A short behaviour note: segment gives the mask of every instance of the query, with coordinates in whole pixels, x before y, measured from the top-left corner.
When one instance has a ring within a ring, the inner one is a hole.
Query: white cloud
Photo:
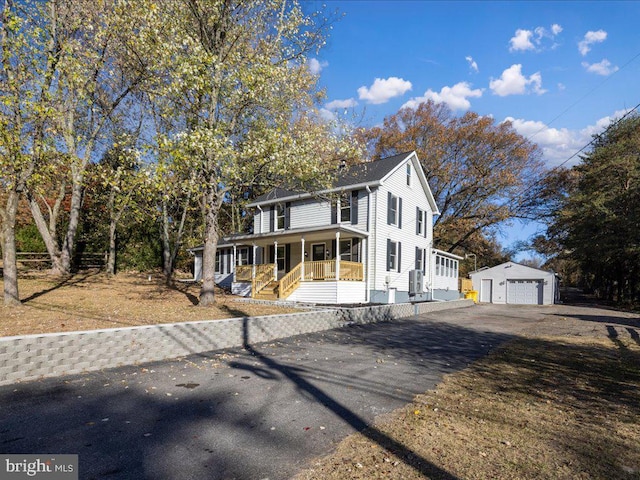
[[[541,148],[544,160],[550,168],[561,164],[570,167],[579,163],[579,155],[574,155],[592,140],[593,135],[602,133],[613,121],[627,113],[629,110],[621,110],[598,120],[593,124],[579,130],[572,130],[565,128],[558,129],[549,127],[543,122],[506,117],[505,121],[510,121],[517,132],[524,137],[537,144]]]
[[[527,77],[522,74],[522,64],[515,64],[504,71],[499,79],[491,79],[489,86],[495,95],[504,96],[529,93],[531,91],[539,95],[547,92],[542,87],[542,81],[541,74],[537,72]]]
[[[533,32],[529,30],[517,29],[515,33],[515,36],[510,39],[510,51],[523,51],[536,49],[534,45],[531,41],[532,35],[533,37]]]
[[[591,49],[591,45],[595,43],[600,43],[606,40],[607,36],[607,32],[603,30],[596,31],[589,31],[585,34],[583,39],[578,44],[578,49],[582,56],[585,56]]]
[[[542,43],[545,38],[553,40],[564,29],[558,24],[552,24],[549,31],[545,27],[539,26],[532,30],[522,29],[517,29],[514,36],[510,40],[510,46],[509,50],[513,52],[516,51],[541,50]],[[557,44],[553,44],[551,48],[554,48]]]
[[[582,62],[582,66],[589,72],[604,76],[608,76],[620,69],[616,66],[612,65],[610,61],[605,58],[601,62],[590,64],[587,62]]]
[[[368,88],[364,86],[357,89],[360,100],[365,100],[372,104],[380,104],[385,103],[393,97],[401,96],[412,88],[411,82],[405,80],[397,77],[390,77],[387,79],[376,78],[373,84]]]
[[[470,69],[477,73],[479,72],[479,69],[476,61],[470,56],[466,56],[465,58],[466,60],[469,64]]]
[[[317,75],[325,68],[329,65],[327,61],[320,61],[315,58],[310,58],[307,63],[308,65],[309,70],[312,74]]]
[[[470,84],[466,82],[460,82],[451,87],[446,86],[442,88],[440,92],[435,92],[430,89],[426,91],[422,97],[414,97],[407,102],[401,107],[416,108],[421,103],[431,100],[437,103],[444,103],[452,110],[460,110],[464,111],[470,109],[470,103],[468,98],[478,98],[482,96],[482,89],[472,89]]]
[[[558,83],[557,86],[558,90],[561,91],[562,91],[566,90],[566,86],[562,83]]]
[[[337,116],[335,112],[322,107],[319,111],[320,118],[321,118],[327,122],[333,122],[337,120]]]
[[[352,98],[341,100],[336,100],[329,102],[324,107],[329,110],[348,108],[356,107],[358,104],[356,100]]]

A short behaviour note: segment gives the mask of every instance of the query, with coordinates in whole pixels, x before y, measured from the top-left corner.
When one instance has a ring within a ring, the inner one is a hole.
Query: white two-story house
[[[216,261],[217,281],[231,286],[233,293],[260,298],[327,304],[389,303],[413,301],[448,300],[458,299],[458,263],[462,258],[433,248],[433,216],[439,213],[433,196],[415,151],[347,168],[336,180],[332,189],[318,193],[296,192],[276,188],[246,206],[254,211],[253,233],[233,235],[223,238],[218,246]],[[200,279],[201,247],[189,250],[195,255],[195,278]]]

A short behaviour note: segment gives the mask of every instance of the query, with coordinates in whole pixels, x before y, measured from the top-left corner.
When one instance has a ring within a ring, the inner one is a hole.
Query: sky
[[[326,46],[308,62],[328,96],[323,106],[325,116],[338,115],[347,120],[358,118],[361,126],[374,126],[403,107],[412,107],[428,99],[445,103],[458,115],[469,111],[491,116],[498,122],[511,120],[517,132],[540,146],[547,166],[572,166],[579,162],[577,152],[612,121],[640,103],[640,1],[578,1],[508,1],[492,2],[388,1],[352,0],[324,2],[330,11],[338,11],[342,16],[333,26]],[[504,230],[500,239],[504,246],[529,238],[540,226],[517,224]],[[321,6],[320,2],[307,2],[306,7]]]

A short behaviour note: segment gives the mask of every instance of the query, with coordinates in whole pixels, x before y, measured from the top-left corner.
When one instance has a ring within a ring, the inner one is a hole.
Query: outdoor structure
[[[411,301],[450,300],[461,298],[458,291],[458,268],[461,257],[433,249],[433,216],[440,214],[415,151],[346,168],[329,190],[321,192],[296,192],[277,188],[246,206],[254,211],[253,233],[231,235],[220,240],[216,256],[216,282],[232,287],[232,293],[261,298],[327,304],[395,303]],[[188,250],[194,255],[194,279],[200,280],[202,247],[200,247]]]
[[[558,297],[558,282],[554,272],[546,271],[512,262],[508,262],[489,268],[485,268],[469,274],[473,283],[473,290],[479,291],[479,299],[480,303],[513,304],[544,305],[554,304]]]

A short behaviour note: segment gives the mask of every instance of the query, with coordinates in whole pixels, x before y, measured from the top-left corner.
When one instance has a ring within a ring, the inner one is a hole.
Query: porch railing
[[[252,279],[252,296],[254,296],[267,285],[271,282],[275,280],[274,271],[274,264],[259,264],[255,266],[255,278]]]
[[[339,279],[345,281],[361,281],[364,279],[363,274],[363,264],[358,262],[346,261],[340,261],[340,266]]]
[[[336,277],[335,272],[335,260],[326,260],[324,261],[310,261],[304,262],[304,281],[310,281],[335,280]]]
[[[285,276],[280,279],[280,287],[279,294],[280,298],[285,298],[289,296],[299,285],[301,280],[301,268],[302,264],[300,263],[289,272]]]
[[[336,262],[333,258],[332,260],[304,262],[305,269],[304,280],[309,281],[336,280]],[[361,281],[364,279],[363,272],[363,264],[358,262],[344,261],[340,261],[340,269],[339,280],[348,281]]]
[[[253,265],[238,265],[235,269],[235,282],[248,282],[252,281]]]

